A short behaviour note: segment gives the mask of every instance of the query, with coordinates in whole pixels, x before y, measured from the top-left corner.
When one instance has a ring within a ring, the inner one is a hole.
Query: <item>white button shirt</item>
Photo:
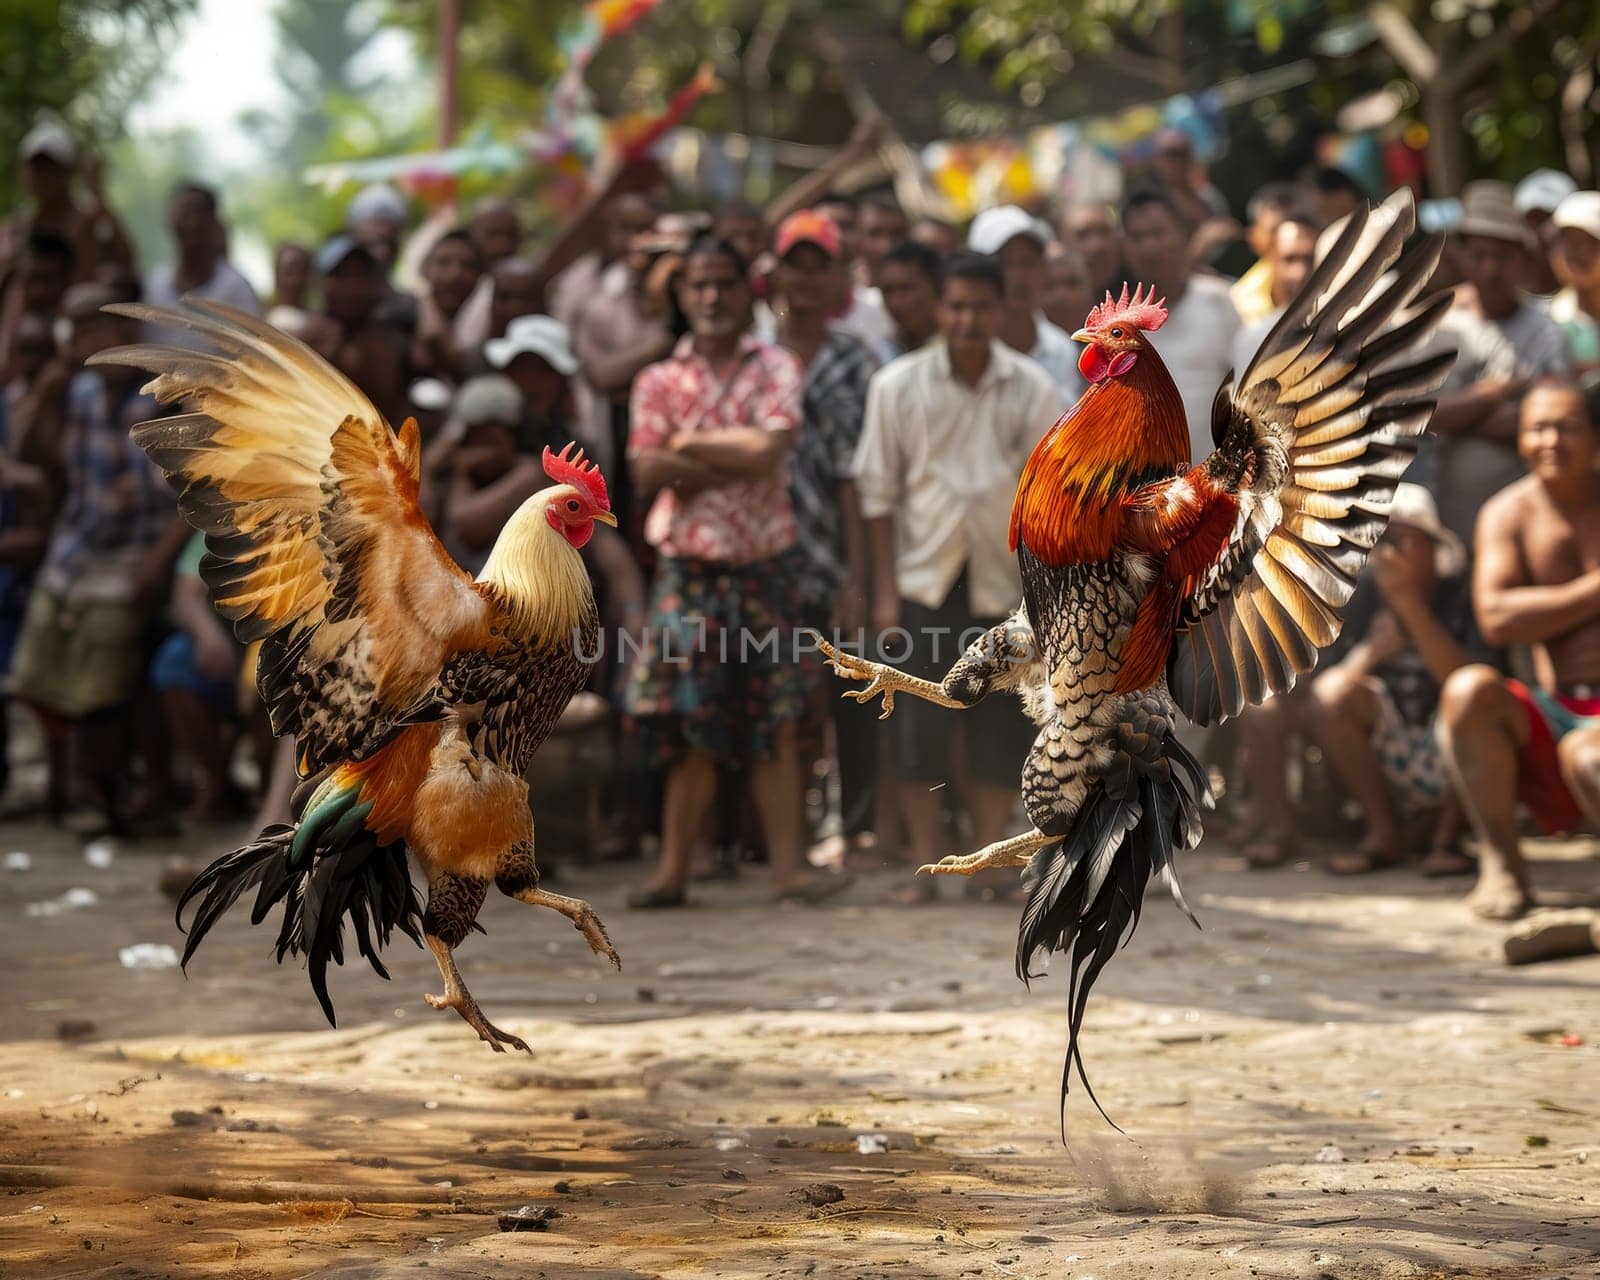
[[[1211,410],[1216,393],[1231,366],[1234,344],[1242,325],[1231,298],[1227,282],[1215,277],[1198,274],[1191,276],[1180,300],[1170,306],[1169,317],[1161,329],[1145,335],[1170,373],[1182,399],[1188,421],[1192,461],[1204,458],[1212,451]]]
[[[890,362],[871,378],[861,439],[853,465],[863,517],[893,517],[896,531],[896,574],[899,596],[928,608],[940,607],[964,569],[968,571],[969,604],[977,616],[1002,616],[1014,609],[1021,595],[1020,576],[1008,543],[1010,511],[1021,470],[1032,449],[1061,413],[1061,394],[1047,373],[1035,362],[995,341],[988,366],[976,388],[954,377],[945,343],[941,340]]]

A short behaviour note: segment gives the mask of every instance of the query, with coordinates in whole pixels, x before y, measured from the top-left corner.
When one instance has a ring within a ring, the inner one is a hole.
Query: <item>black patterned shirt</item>
[[[863,341],[839,330],[831,330],[805,371],[802,426],[791,460],[791,496],[799,530],[798,544],[805,556],[804,595],[809,603],[828,604],[845,579],[841,484],[851,477],[852,464],[864,420],[868,382],[879,365]]]

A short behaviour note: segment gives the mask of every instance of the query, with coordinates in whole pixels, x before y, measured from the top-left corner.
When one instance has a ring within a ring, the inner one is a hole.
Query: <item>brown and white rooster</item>
[[[178,911],[200,898],[183,956],[185,965],[214,922],[247,890],[256,889],[252,924],[283,904],[276,956],[304,955],[318,1000],[333,1023],[325,967],[343,960],[343,923],[348,917],[360,953],[386,978],[378,952],[396,927],[432,950],[446,989],[428,1003],[455,1009],[495,1051],[527,1044],[489,1023],[463,984],[452,954],[471,929],[489,888],[568,916],[596,952],[621,963],[589,904],[540,889],[525,774],[535,752],[585,679],[599,621],[580,551],[598,523],[615,524],[600,471],[569,449],[544,459],[555,484],[528,498],[506,524],[476,581],[447,554],[418,506],[420,435],[412,419],[396,435],[357,387],[296,339],[228,307],[198,302],[180,312],[130,305],[109,308],[134,318],[196,331],[214,352],[140,344],[101,352],[94,361],[132,365],[158,374],[145,390],[188,411],[138,425],[133,436],[179,490],[181,513],[207,539],[202,571],[217,608],[243,642],[261,640],[257,681],[276,733],[297,739],[301,777],[290,825],[268,826],[254,842],[213,862],[185,891]],[[428,882],[427,906],[419,903],[408,873],[408,853]]]

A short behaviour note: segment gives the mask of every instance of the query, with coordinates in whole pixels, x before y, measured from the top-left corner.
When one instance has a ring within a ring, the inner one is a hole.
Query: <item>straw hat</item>
[[[1524,248],[1532,247],[1532,234],[1515,207],[1513,191],[1509,184],[1491,180],[1468,183],[1462,193],[1462,217],[1456,231],[1463,236],[1478,236],[1512,242]]]
[[[1399,483],[1396,489],[1390,512],[1390,523],[1403,524],[1427,535],[1435,546],[1435,573],[1442,578],[1454,577],[1465,570],[1467,558],[1465,546],[1457,535],[1442,525],[1434,498],[1424,487],[1413,483]]]

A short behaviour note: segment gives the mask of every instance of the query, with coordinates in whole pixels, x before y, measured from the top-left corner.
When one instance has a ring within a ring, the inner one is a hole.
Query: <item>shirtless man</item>
[[[1460,668],[1446,681],[1441,698],[1440,740],[1482,847],[1478,882],[1467,905],[1485,919],[1516,919],[1531,905],[1528,877],[1518,838],[1515,811],[1520,800],[1546,833],[1557,834],[1600,819],[1600,481],[1593,470],[1597,436],[1581,393],[1570,385],[1540,381],[1523,398],[1517,446],[1528,473],[1486,502],[1477,525],[1474,603],[1482,635],[1492,645],[1530,645],[1544,687],[1532,689],[1482,664]]]

